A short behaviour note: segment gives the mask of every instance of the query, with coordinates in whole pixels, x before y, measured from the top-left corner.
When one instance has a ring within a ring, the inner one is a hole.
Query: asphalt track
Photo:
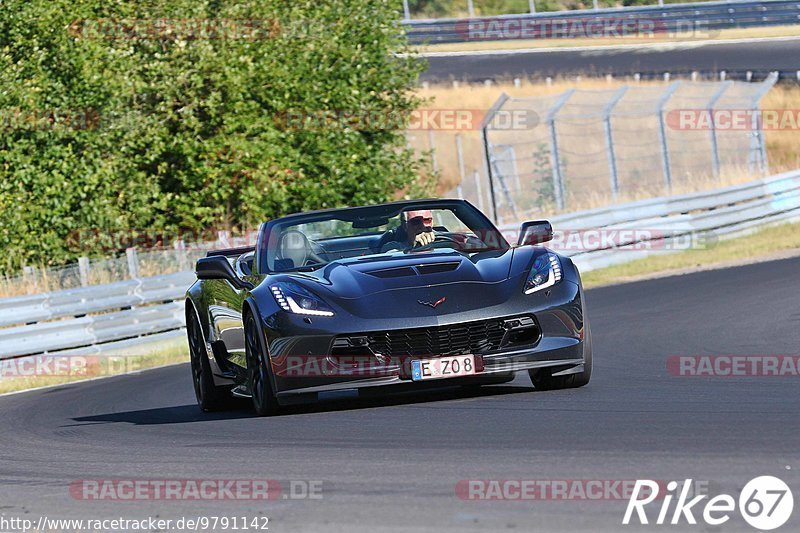
[[[800,343],[800,257],[741,267],[634,283],[588,291],[587,302],[595,339],[595,375],[588,387],[576,390],[535,393],[525,375],[508,385],[488,387],[476,397],[451,389],[377,399],[334,400],[292,410],[280,417],[257,419],[244,410],[204,416],[196,408],[187,365],[0,398],[0,511],[3,517],[173,517],[207,515],[270,516],[269,531],[386,531],[404,529],[440,531],[653,531],[655,526],[621,528],[624,501],[465,501],[455,496],[456,482],[466,479],[610,480],[643,478],[707,480],[712,492],[737,494],[745,482],[759,475],[777,475],[794,488],[796,505],[800,483],[800,396],[797,377],[701,378],[672,377],[665,369],[671,355],[797,354]],[[322,480],[322,499],[261,502],[140,502],[84,501],[71,498],[68,488],[71,481],[90,478]],[[699,526],[666,527],[670,531],[752,531],[737,514],[722,529]],[[780,531],[800,530],[800,510],[792,518]]]
[[[473,81],[510,77],[542,77],[574,74],[591,75],[631,75],[637,73],[661,74],[667,72],[677,74],[698,71],[706,73],[716,73],[722,70],[743,74],[749,70],[755,72],[759,78],[771,71],[779,71],[792,78],[800,68],[800,38],[717,43],[713,41],[639,46],[600,47],[588,49],[542,49],[535,51],[516,50],[509,52],[444,55],[433,54],[427,58],[430,68],[420,77],[424,81],[439,81],[451,79]]]

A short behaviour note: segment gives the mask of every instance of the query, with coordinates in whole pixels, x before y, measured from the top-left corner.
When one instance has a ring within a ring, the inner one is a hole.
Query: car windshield
[[[469,255],[487,251],[508,249],[509,245],[495,227],[479,212],[467,204],[442,207],[431,207],[424,205],[399,207],[379,206],[372,208],[358,208],[290,218],[271,227],[266,248],[266,265],[269,272],[283,272],[318,268],[334,261],[357,259],[366,259],[395,254],[418,254],[443,249]]]

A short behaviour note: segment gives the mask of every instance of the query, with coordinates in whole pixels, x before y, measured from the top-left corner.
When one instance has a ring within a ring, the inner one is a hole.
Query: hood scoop
[[[459,267],[460,262],[445,262],[443,263],[432,263],[408,266],[385,268],[366,271],[364,273],[380,278],[395,278],[409,276],[415,276],[432,274],[436,274],[454,271]]]

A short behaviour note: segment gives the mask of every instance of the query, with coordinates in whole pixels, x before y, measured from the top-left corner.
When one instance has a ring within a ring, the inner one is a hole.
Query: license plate
[[[432,359],[412,360],[412,380],[416,381],[447,378],[472,375],[478,373],[476,362],[476,357],[473,355],[463,355],[459,356],[450,356]]]

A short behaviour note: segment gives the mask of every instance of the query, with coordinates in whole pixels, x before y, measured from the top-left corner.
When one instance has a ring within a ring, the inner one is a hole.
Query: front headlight
[[[281,308],[288,312],[301,315],[318,316],[334,316],[333,310],[318,297],[307,290],[298,284],[289,282],[280,282],[269,286],[276,301]]]
[[[524,289],[524,294],[529,294],[552,286],[562,279],[562,272],[560,262],[557,255],[552,253],[545,253],[536,258],[532,267]]]

